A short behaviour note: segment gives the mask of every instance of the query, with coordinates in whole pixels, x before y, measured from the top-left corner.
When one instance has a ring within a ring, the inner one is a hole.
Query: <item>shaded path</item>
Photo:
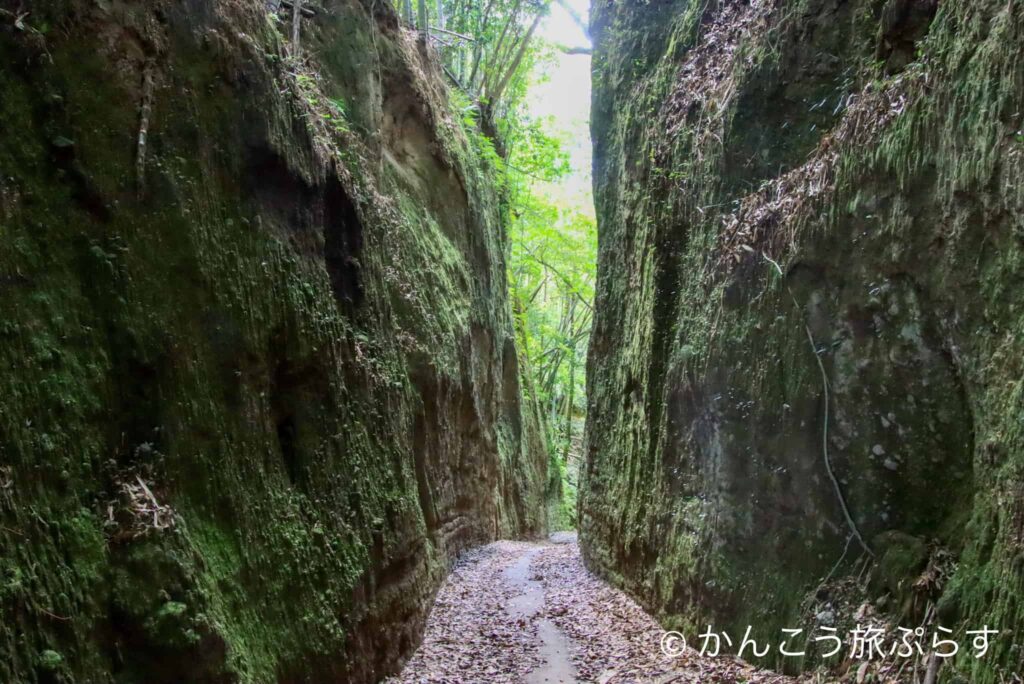
[[[657,623],[628,597],[595,577],[584,569],[574,535],[561,533],[546,543],[500,541],[470,552],[458,564],[439,593],[427,625],[424,641],[400,676],[387,680],[393,684],[560,684],[591,682],[599,684],[713,682],[743,682],[784,683],[790,679],[761,671],[732,658],[702,659],[693,654],[672,661],[661,654],[660,641],[663,631]]]

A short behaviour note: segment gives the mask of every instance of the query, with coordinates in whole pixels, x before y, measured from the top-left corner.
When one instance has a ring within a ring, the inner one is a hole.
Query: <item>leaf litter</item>
[[[779,684],[796,680],[757,668],[732,656],[702,658],[693,650],[673,660],[662,654],[660,644],[664,629],[628,596],[599,579],[584,567],[575,536],[562,533],[546,543],[500,541],[477,549],[463,556],[440,591],[426,627],[424,641],[400,675],[387,680],[387,684],[475,684],[583,682],[597,684],[720,682],[726,683]],[[567,644],[574,677],[546,680],[537,673],[549,671],[544,661],[545,644],[537,624],[554,623]],[[543,604],[534,612],[525,616],[516,603],[538,581],[543,589]],[[528,579],[520,580],[509,568],[529,557]]]

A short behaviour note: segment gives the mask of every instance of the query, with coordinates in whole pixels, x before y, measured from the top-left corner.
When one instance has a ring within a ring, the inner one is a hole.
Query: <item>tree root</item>
[[[136,176],[136,188],[138,196],[141,199],[145,190],[145,168],[147,145],[147,139],[154,96],[154,76],[155,64],[152,58],[146,61],[143,72],[143,85],[142,100],[140,108],[140,124],[137,141]]]

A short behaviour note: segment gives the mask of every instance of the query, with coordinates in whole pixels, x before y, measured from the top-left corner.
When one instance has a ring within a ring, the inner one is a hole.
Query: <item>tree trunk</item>
[[[575,345],[570,348],[570,359],[569,382],[567,397],[566,422],[566,441],[563,450],[563,456],[562,460],[563,464],[568,464],[571,448],[574,393],[576,361]]]
[[[473,57],[471,65],[471,72],[467,84],[470,89],[478,91],[475,83],[480,64],[483,59],[483,49],[484,41],[482,37],[486,28],[494,2],[494,0],[489,0],[482,16],[481,20],[474,33],[477,38],[473,48]]]
[[[501,52],[506,37],[510,28],[517,18],[522,2],[518,0],[515,6],[506,19],[498,39],[491,54],[492,59],[497,60]],[[495,65],[489,65],[483,69],[481,76],[482,81],[480,90],[483,95],[491,78],[490,70]],[[487,60],[487,55],[483,54],[481,60]]]
[[[427,6],[426,5],[427,0],[419,0],[418,4],[419,28],[425,37],[429,29]]]
[[[296,59],[300,58],[301,54],[300,37],[303,0],[293,0],[293,15],[292,38],[292,46],[293,54]]]
[[[491,95],[493,101],[499,100],[503,91],[519,67],[532,39],[534,33],[543,17],[543,12],[539,12],[535,18],[528,31],[523,39],[518,52],[501,80]]]

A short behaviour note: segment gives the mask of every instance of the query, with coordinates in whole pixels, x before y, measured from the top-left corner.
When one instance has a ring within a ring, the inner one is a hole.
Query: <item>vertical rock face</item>
[[[674,624],[753,632],[778,644],[781,627],[798,626],[819,597],[803,601],[848,549],[840,574],[869,548],[876,557],[877,591],[898,599],[895,616],[936,599],[942,624],[966,628],[995,625],[1004,631],[985,659],[964,655],[953,667],[972,682],[994,682],[1023,666],[1016,635],[1024,624],[1024,571],[1020,564],[1023,500],[1024,226],[1024,5],[1017,1],[931,2],[926,0],[662,1],[640,5],[594,1],[595,180],[600,242],[596,323],[591,347],[587,455],[581,502],[581,535],[586,561]],[[943,568],[941,581],[908,591],[926,568]]]
[[[535,407],[523,398],[506,290],[502,232],[496,195],[458,116],[452,116],[439,72],[383,1],[326,0],[302,23],[303,67],[285,58],[291,28],[259,0],[158,2],[64,0],[60,2],[0,2],[0,470],[0,680],[7,682],[280,682],[374,681],[409,653],[419,636],[426,608],[452,557],[469,545],[504,536],[542,533],[546,463]]]

